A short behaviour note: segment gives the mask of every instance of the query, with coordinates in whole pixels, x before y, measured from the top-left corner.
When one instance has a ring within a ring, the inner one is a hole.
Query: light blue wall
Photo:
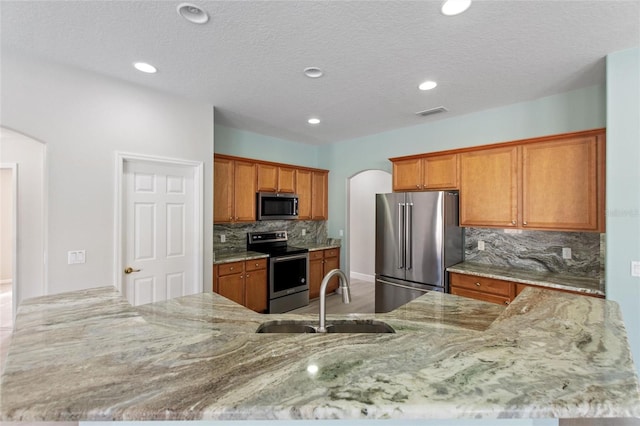
[[[526,138],[605,127],[606,121],[606,99],[604,86],[594,86],[535,100],[487,110],[417,126],[409,127],[333,144],[320,149],[320,167],[330,169],[329,182],[329,237],[338,237],[338,231],[346,227],[346,191],[347,179],[362,170],[373,169],[392,170],[388,158],[406,155],[516,140]]]
[[[242,130],[235,129],[219,125],[214,125],[215,142],[214,153],[231,155],[243,157],[310,167],[318,168],[318,147],[313,145],[304,144],[262,135]]]
[[[640,374],[640,278],[631,276],[630,269],[631,261],[640,261],[640,49],[636,48],[607,55],[607,154],[606,174],[607,186],[606,281],[608,298],[617,301],[621,307],[638,374]]]

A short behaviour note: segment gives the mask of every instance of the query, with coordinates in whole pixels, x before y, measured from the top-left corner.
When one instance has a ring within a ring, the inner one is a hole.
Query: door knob
[[[142,270],[140,269],[134,269],[131,267],[127,267],[124,271],[125,274],[130,274],[134,272],[139,272]]]

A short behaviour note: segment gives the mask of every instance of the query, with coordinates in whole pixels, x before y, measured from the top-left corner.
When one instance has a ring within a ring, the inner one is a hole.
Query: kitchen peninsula
[[[255,334],[256,327],[264,321],[278,319],[306,319],[313,324],[318,317],[288,314],[260,315],[213,293],[203,293],[133,308],[112,286],[29,299],[21,305],[2,378],[1,413],[3,421],[154,420],[229,419],[390,419],[640,417],[639,386],[618,304],[607,300],[527,287],[508,307],[450,295],[431,292],[387,314],[375,314],[375,319],[384,321],[396,329],[396,334]]]

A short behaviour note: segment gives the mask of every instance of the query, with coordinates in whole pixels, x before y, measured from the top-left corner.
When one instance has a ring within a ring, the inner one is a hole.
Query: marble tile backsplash
[[[604,258],[601,243],[604,234],[585,232],[519,231],[508,233],[501,229],[465,228],[465,261],[483,264],[528,269],[544,272],[555,272],[588,277],[599,278],[604,274]],[[563,247],[572,249],[572,259],[563,259],[562,254]],[[478,241],[484,241],[485,251],[478,250]]]
[[[259,231],[278,231],[283,230],[287,231],[289,240],[288,244],[294,246],[318,244],[322,244],[328,241],[327,225],[325,221],[272,220],[247,223],[229,224],[214,224],[214,238],[213,251],[226,250],[242,250],[246,249],[247,233]],[[220,236],[225,235],[226,242],[222,244]],[[302,235],[302,230],[306,230],[306,236]]]

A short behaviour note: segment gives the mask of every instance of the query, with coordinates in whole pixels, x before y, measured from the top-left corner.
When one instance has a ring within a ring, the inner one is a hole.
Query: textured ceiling
[[[536,98],[604,82],[606,54],[640,45],[640,1],[608,0],[505,1],[475,0],[468,12],[449,18],[439,13],[440,1],[192,1],[209,12],[211,19],[206,25],[193,25],[176,14],[177,1],[0,1],[1,47],[86,69],[215,105],[217,123],[285,139],[314,144],[335,142]],[[145,76],[132,68],[131,63],[142,60],[156,65],[159,73]],[[450,112],[428,117],[416,117],[415,112],[444,105]],[[318,66],[326,72],[321,79],[309,79],[301,72],[308,66]],[[438,81],[438,88],[428,92],[417,91],[417,84],[428,79]],[[324,120],[317,126],[309,126],[306,121],[312,115]]]

